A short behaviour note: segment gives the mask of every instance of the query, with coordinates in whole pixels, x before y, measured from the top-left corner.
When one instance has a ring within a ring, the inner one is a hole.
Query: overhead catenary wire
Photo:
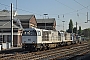
[[[25,12],[32,13],[34,12],[31,12],[27,10],[21,9],[16,7],[12,7],[18,10],[24,11]],[[71,8],[64,4],[60,2],[58,2],[65,6],[69,8],[74,10],[75,9]],[[6,6],[9,7],[11,6],[4,4],[0,3],[0,5]],[[43,15],[35,13],[33,14],[36,14],[42,16],[43,16]],[[59,0],[55,0],[57,1]]]
[[[83,8],[76,10],[70,7],[65,4],[64,4],[58,0],[54,0],[63,5],[64,5],[64,6],[69,8],[73,10],[72,12],[68,12],[68,13],[61,14],[63,17],[63,15],[67,15],[72,13],[76,13],[77,12],[78,19],[79,18],[81,20],[79,16],[81,14],[79,13],[79,12],[76,11],[81,11],[82,10],[87,8],[83,6]],[[87,16],[84,14],[84,13],[81,13],[83,15]],[[88,7],[90,6],[89,4]],[[59,17],[59,14],[58,15]]]
[[[26,12],[35,14],[40,16],[44,16],[43,15],[31,12],[30,11],[18,8],[17,9],[18,10],[20,10]],[[0,3],[0,5],[6,6],[9,7],[11,6],[4,4]],[[16,9],[16,7],[12,7],[15,8]]]
[[[73,13],[77,12],[77,10],[74,9],[68,6],[57,0],[54,0],[61,4],[73,10],[74,11],[70,12],[64,13],[64,15]],[[85,9],[87,7],[83,6],[85,8],[78,9],[78,12],[79,11]],[[90,6],[89,4],[88,7]],[[63,15],[62,13],[61,15]]]
[[[57,0],[54,0],[61,4],[73,10],[76,10],[68,6]]]
[[[57,0],[54,0],[61,4],[69,8],[70,9],[74,10],[71,12],[65,13],[61,15],[71,14],[70,13],[78,12],[76,10],[68,6]]]
[[[63,15],[64,14],[65,15],[77,12],[78,11],[68,6],[57,0],[54,0],[61,4],[73,10],[74,10],[74,11],[61,14],[59,15]],[[27,10],[21,9],[20,8],[14,7],[16,9],[17,8],[17,10],[20,10],[26,12],[35,14],[40,16],[44,16],[43,15],[31,12]],[[9,7],[11,6],[4,4],[0,3],[0,5],[6,6]],[[87,7],[83,7],[83,8],[77,10],[80,11],[86,8]],[[89,4],[88,7],[90,6]],[[55,14],[58,15],[60,14]],[[0,10],[1,10],[1,9],[0,8]],[[50,15],[50,14],[49,13],[49,15]]]
[[[83,13],[80,13],[79,11],[84,10],[82,9],[86,9],[83,7],[83,8],[72,11],[70,12],[65,13],[61,14],[51,14],[54,15],[64,15],[62,14],[67,15],[72,13],[76,13],[77,11],[78,10],[79,13],[80,14],[87,16]],[[90,5],[87,6],[90,7]]]
[[[87,7],[86,7],[80,3],[75,0],[74,1],[80,5],[88,10],[89,10],[87,5]],[[89,21],[88,18],[88,11],[87,14],[87,23]]]
[[[80,3],[75,0],[74,1],[83,7],[89,10],[87,7]]]

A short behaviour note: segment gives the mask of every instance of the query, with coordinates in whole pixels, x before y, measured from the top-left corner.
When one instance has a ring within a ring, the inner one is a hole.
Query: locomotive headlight
[[[34,43],[35,43],[35,41],[31,42]]]
[[[25,43],[23,43],[22,46],[25,46]]]

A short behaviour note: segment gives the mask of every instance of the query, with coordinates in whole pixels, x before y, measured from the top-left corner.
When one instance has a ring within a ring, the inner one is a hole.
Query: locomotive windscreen
[[[35,30],[27,30],[23,31],[23,36],[36,36],[37,34]]]

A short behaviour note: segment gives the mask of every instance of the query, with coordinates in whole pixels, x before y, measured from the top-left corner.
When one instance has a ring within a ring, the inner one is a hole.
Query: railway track
[[[72,57],[80,54],[80,55],[83,54],[84,54],[90,51],[89,49],[90,49],[89,45],[87,44],[77,44],[79,45],[76,44],[72,45],[63,47],[59,48],[61,47],[53,49],[44,51],[33,52],[29,53],[23,53],[9,54],[0,54],[0,60],[44,60],[42,59],[47,60],[51,60],[56,59],[54,60],[59,59],[67,57],[68,59]]]

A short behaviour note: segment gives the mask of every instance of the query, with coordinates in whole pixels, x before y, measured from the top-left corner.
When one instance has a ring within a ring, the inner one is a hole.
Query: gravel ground
[[[71,59],[66,58],[58,59],[56,60],[90,60],[90,53],[84,55],[80,55],[70,58]]]
[[[81,60],[90,60],[90,53],[89,53],[83,56],[85,57]]]
[[[84,55],[80,55],[70,59],[63,59],[66,60],[90,60],[90,52]],[[86,41],[90,44],[90,40]]]

